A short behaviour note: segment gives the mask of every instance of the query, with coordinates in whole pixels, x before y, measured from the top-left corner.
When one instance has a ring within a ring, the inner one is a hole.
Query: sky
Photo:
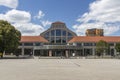
[[[17,29],[20,31],[21,31],[22,35],[37,36],[42,32],[50,28],[51,24],[52,23],[58,21],[64,22],[69,29],[77,33],[77,35],[82,36],[86,35],[85,34],[86,29],[97,28],[104,29],[104,35],[107,36],[120,36],[120,0],[0,0],[0,19],[5,20],[6,20],[12,24]]]

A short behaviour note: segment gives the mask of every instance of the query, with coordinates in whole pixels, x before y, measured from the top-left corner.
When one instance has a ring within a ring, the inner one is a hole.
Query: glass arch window
[[[56,36],[61,36],[61,30],[60,29],[56,29]]]
[[[55,30],[51,30],[51,36],[55,36]]]
[[[61,43],[61,37],[56,37],[56,43]]]
[[[62,32],[62,36],[66,36],[66,31],[63,30]]]
[[[68,32],[68,36],[74,36],[69,32]]]
[[[51,37],[51,43],[55,43],[55,37]]]
[[[66,37],[62,37],[62,43],[66,43]]]
[[[48,31],[45,35],[45,37],[49,37],[49,33]]]

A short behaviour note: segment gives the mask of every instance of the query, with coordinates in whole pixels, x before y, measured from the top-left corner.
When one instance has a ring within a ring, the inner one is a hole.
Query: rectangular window
[[[84,46],[93,46],[93,44],[91,43],[84,43]]]
[[[61,37],[56,37],[56,43],[61,43]]]
[[[33,43],[24,43],[24,46],[33,46]]]
[[[51,36],[55,36],[55,30],[52,30],[51,32]]]
[[[22,46],[22,43],[18,44],[21,46]]]
[[[82,44],[81,43],[77,43],[77,46],[82,46]]]
[[[62,37],[62,43],[66,43],[66,37]]]
[[[35,43],[35,46],[40,46],[42,44],[40,43]]]
[[[57,29],[59,30],[56,30],[56,36],[61,36],[61,30]]]
[[[108,42],[109,46],[114,46],[114,43],[109,43]]]
[[[55,37],[51,37],[51,43],[55,43]]]

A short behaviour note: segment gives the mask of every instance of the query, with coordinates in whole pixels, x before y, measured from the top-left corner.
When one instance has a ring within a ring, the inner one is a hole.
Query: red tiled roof
[[[39,42],[48,43],[48,41],[47,40],[40,36],[21,36],[21,41],[19,42]]]
[[[73,38],[67,43],[80,42],[97,42],[101,40],[103,40],[107,42],[120,42],[120,36],[93,36],[95,37],[91,36],[77,36]]]

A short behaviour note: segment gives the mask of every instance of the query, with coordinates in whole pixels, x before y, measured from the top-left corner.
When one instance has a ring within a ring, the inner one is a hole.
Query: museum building
[[[96,55],[96,43],[101,40],[103,40],[109,43],[110,47],[110,49],[109,53],[104,54],[107,55],[116,55],[116,52],[115,47],[116,43],[120,42],[120,36],[104,36],[103,34],[103,30],[101,29],[91,29],[86,30],[86,32],[87,36],[77,36],[76,33],[67,28],[66,24],[58,21],[51,24],[51,27],[47,30],[43,32],[38,36],[22,36],[21,38],[20,45],[17,50],[16,53],[18,53],[22,55],[30,55],[31,53],[35,56],[41,56],[58,57],[62,56],[66,57],[77,56],[86,56],[90,55],[92,56]]]

